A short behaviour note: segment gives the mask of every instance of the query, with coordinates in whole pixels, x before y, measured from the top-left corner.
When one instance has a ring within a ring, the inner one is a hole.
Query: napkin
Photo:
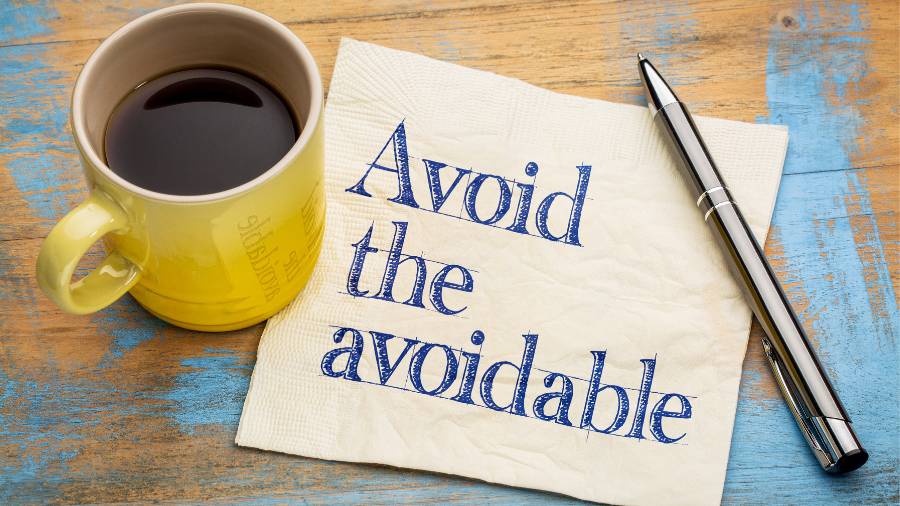
[[[262,336],[236,439],[238,445],[325,459],[383,464],[454,474],[502,484],[546,490],[595,501],[622,504],[717,504],[721,497],[751,313],[674,164],[646,108],[558,94],[515,80],[345,38],[341,44],[325,110],[327,222],[321,257],[307,287],[291,305],[270,320]],[[695,120],[757,239],[765,241],[787,146],[786,128],[699,117]]]

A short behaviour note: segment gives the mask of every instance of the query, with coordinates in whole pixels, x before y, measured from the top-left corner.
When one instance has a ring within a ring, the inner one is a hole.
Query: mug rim
[[[190,3],[163,8],[141,16],[120,27],[104,40],[100,44],[88,58],[76,80],[72,97],[72,122],[75,141],[80,151],[99,172],[120,187],[145,198],[160,201],[182,203],[199,203],[223,200],[246,192],[283,172],[289,164],[307,145],[315,133],[322,114],[323,100],[323,89],[318,66],[305,44],[287,27],[273,18],[252,9],[236,5],[216,3]],[[100,60],[109,52],[114,44],[129,32],[140,26],[170,15],[189,11],[216,12],[252,18],[281,35],[294,49],[310,79],[310,107],[299,137],[287,152],[272,166],[251,180],[223,191],[199,195],[177,195],[158,192],[147,189],[130,182],[114,172],[101,158],[88,138],[86,120],[83,110],[86,91],[84,85]]]

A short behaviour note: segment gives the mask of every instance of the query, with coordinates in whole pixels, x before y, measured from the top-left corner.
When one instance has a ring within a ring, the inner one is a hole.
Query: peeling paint
[[[167,324],[146,312],[130,295],[126,295],[120,300],[91,317],[96,323],[99,330],[113,337],[106,355],[103,358],[100,367],[105,368],[114,367],[125,354],[132,351],[142,344],[153,339],[159,338],[163,329],[166,328]]]
[[[45,46],[35,45],[0,47],[0,107],[0,151],[9,157],[4,169],[8,172],[20,194],[34,215],[47,220],[55,220],[75,205],[75,198],[83,193],[78,158],[67,126],[68,112],[66,76],[44,61],[48,52]]]
[[[788,125],[790,142],[770,239],[783,257],[776,259],[782,281],[801,318],[812,328],[811,337],[818,347],[819,355],[871,455],[870,463],[851,475],[837,479],[821,471],[781,398],[755,399],[740,396],[724,502],[751,502],[758,492],[739,489],[738,483],[779,483],[789,471],[791,483],[805,483],[804,487],[778,486],[779,501],[789,503],[828,501],[864,491],[868,500],[896,498],[898,441],[894,431],[884,429],[900,425],[896,408],[898,386],[896,302],[878,233],[859,234],[853,222],[858,217],[871,222],[868,191],[858,183],[852,160],[862,151],[856,141],[869,128],[849,90],[861,86],[870,72],[867,55],[870,46],[864,9],[857,4],[824,4],[800,7],[789,30],[777,23],[770,29],[766,81],[769,115],[758,121]],[[741,392],[758,389],[759,378],[745,375]],[[895,480],[874,480],[885,473]],[[855,195],[852,206],[848,206],[848,195]],[[861,260],[860,251],[868,251],[868,258]]]
[[[0,45],[6,45],[6,43],[52,33],[48,25],[48,21],[58,16],[56,10],[44,0],[30,1],[12,0],[0,4]]]
[[[235,430],[237,426],[255,359],[255,354],[241,354],[229,349],[206,348],[201,356],[186,358],[181,361],[181,366],[187,369],[176,376],[174,387],[161,397],[174,403],[175,409],[172,415],[182,431],[192,434],[204,425],[224,425]]]

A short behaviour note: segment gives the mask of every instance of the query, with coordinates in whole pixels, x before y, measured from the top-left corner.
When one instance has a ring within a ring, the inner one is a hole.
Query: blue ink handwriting
[[[364,332],[350,327],[335,327],[331,340],[341,346],[325,353],[320,364],[321,372],[328,377],[396,389],[542,421],[595,433],[670,444],[680,442],[686,435],[683,424],[677,426],[683,431],[677,436],[671,426],[668,433],[663,427],[664,420],[691,420],[693,408],[689,396],[676,393],[654,392],[652,388],[657,362],[656,358],[640,359],[643,369],[639,389],[601,382],[606,358],[606,351],[591,351],[593,362],[587,386],[583,393],[582,412],[577,428],[571,421],[570,412],[575,396],[574,377],[560,372],[545,371],[534,367],[539,335],[530,333],[521,335],[524,340],[521,357],[516,362],[501,360],[489,365],[478,380],[482,346],[485,342],[485,333],[475,329],[468,341],[480,348],[477,353],[373,330],[369,332],[377,379],[365,379],[360,372],[361,359],[367,346]],[[541,382],[548,391],[535,396],[530,403],[528,391],[535,388],[531,378],[534,371],[546,373]],[[405,373],[395,377],[403,361],[408,362]],[[476,387],[480,395],[480,401],[472,397]],[[513,384],[511,390],[497,386]],[[652,395],[655,399],[652,409],[649,404]],[[644,433],[646,424],[652,439]],[[602,402],[603,412],[597,408]],[[625,428],[630,417],[631,425]],[[423,373],[427,366],[429,374]]]
[[[393,222],[395,229],[391,247],[389,250],[379,291],[371,296],[369,290],[364,290],[359,287],[367,255],[380,252],[378,248],[371,246],[374,225],[370,225],[364,236],[357,242],[352,245],[355,250],[347,279],[346,287],[348,295],[382,300],[425,309],[423,301],[424,289],[427,277],[426,258],[419,256],[403,254],[403,246],[406,238],[408,222]],[[474,280],[469,269],[461,265],[453,264],[445,264],[431,279],[429,291],[431,304],[435,310],[444,315],[455,315],[464,311],[466,306],[457,309],[449,308],[445,299],[444,289],[466,292],[473,292]],[[412,262],[416,269],[415,281],[409,298],[399,303],[394,297],[394,287],[399,267],[406,262]],[[447,278],[459,272],[460,281],[452,281]]]
[[[502,228],[514,233],[537,236],[552,241],[577,246],[582,246],[579,234],[580,223],[591,173],[591,165],[577,165],[578,175],[573,194],[557,191],[546,195],[537,206],[534,216],[534,225],[538,234],[528,231],[528,221],[531,211],[535,185],[506,179],[500,176],[452,166],[442,162],[426,159],[422,159],[431,201],[431,210],[421,207],[414,194],[412,182],[406,130],[404,122],[400,122],[360,179],[344,191],[367,197],[374,197],[364,185],[374,170],[390,174],[397,180],[397,194],[387,200],[394,203],[497,228]],[[441,211],[447,201],[464,179],[466,180],[463,198],[465,217]],[[496,186],[498,197],[492,212],[480,214],[476,206],[483,187]],[[550,230],[550,212],[568,212],[565,230],[555,232]],[[518,200],[509,225],[501,226],[497,224],[512,210],[513,186],[518,190]],[[533,160],[524,167],[526,175],[533,178],[538,175],[539,167]],[[455,169],[452,181],[445,188],[441,178],[442,172],[453,172],[449,169]],[[568,207],[562,201],[568,201]]]

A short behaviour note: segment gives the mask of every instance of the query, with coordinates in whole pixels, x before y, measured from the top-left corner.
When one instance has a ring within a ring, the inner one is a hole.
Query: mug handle
[[[72,210],[55,225],[43,243],[37,259],[37,276],[38,284],[47,296],[66,312],[74,314],[88,314],[104,308],[119,298],[140,279],[140,267],[118,253],[112,252],[89,274],[73,283],[72,276],[80,260],[92,245],[107,233],[122,231],[128,228],[128,218],[124,211],[110,197],[95,189],[86,200]]]

